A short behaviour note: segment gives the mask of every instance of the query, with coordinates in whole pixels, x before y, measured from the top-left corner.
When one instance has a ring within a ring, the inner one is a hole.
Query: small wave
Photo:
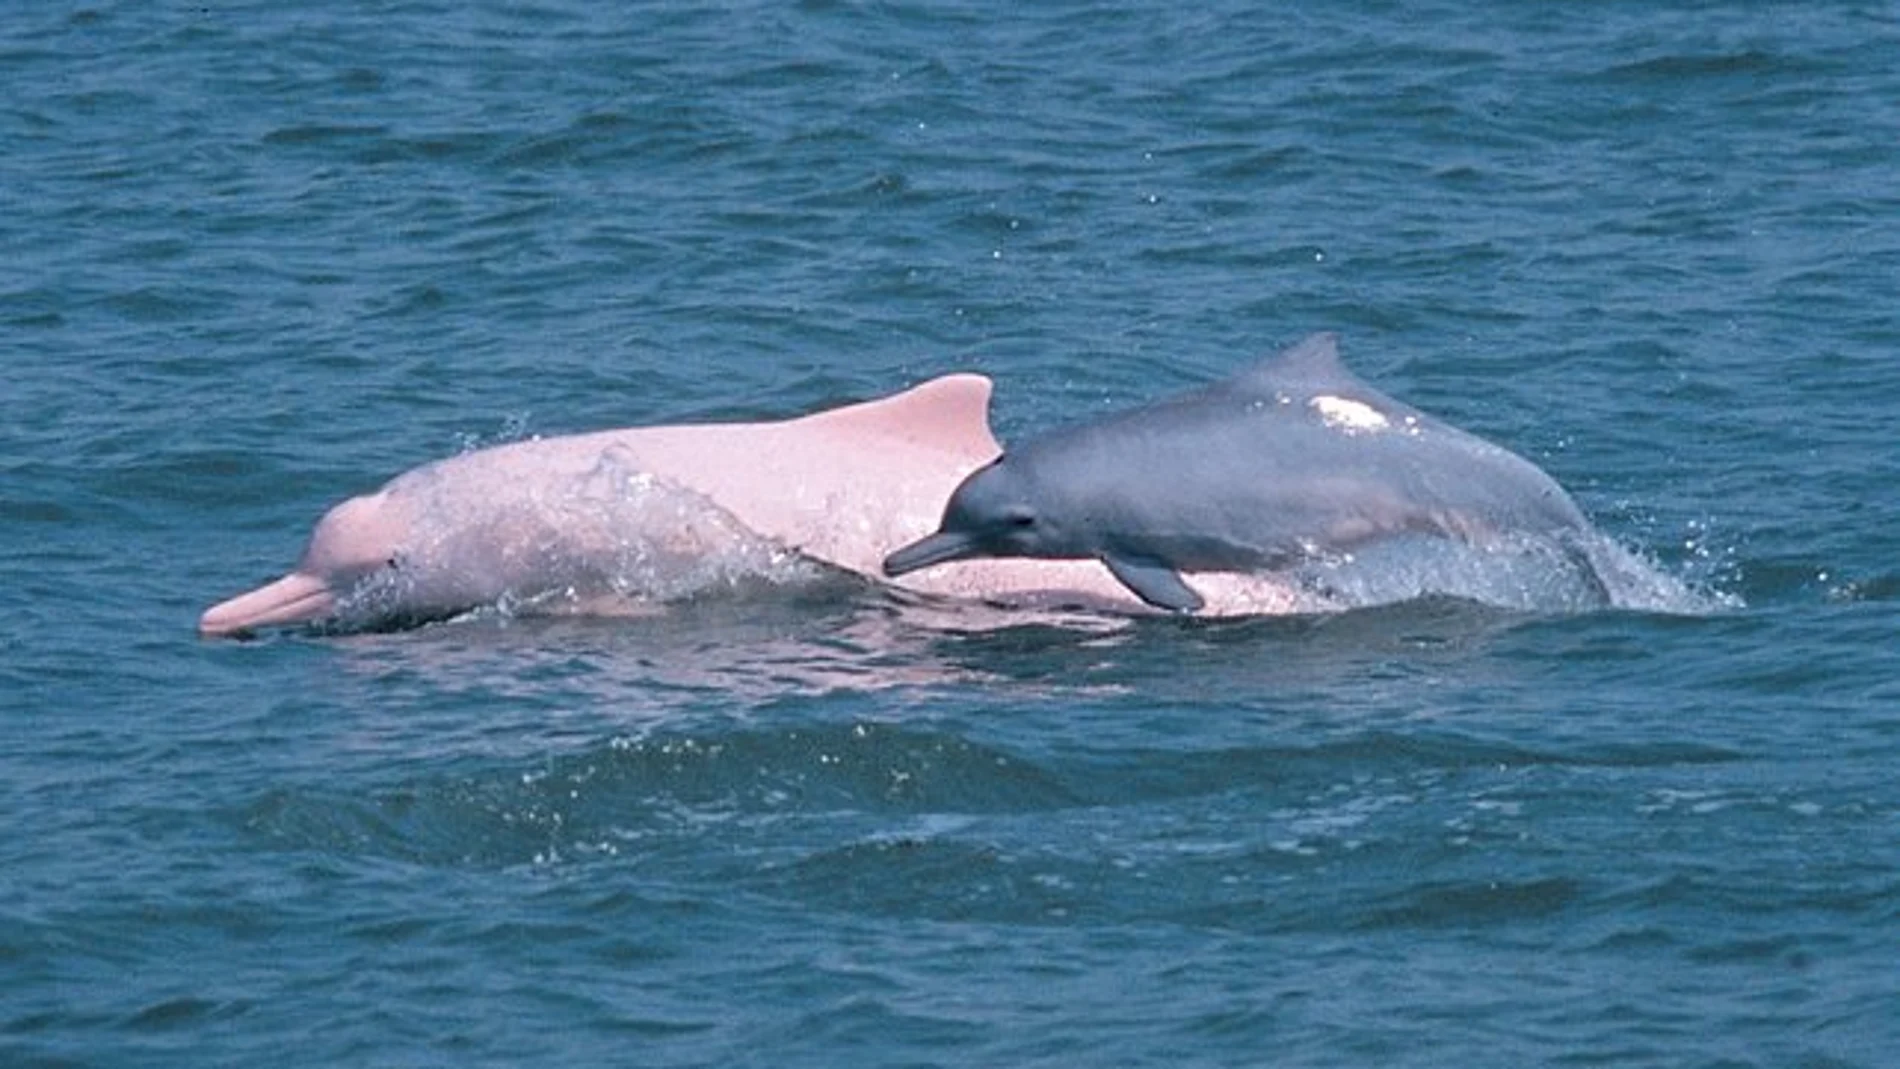
[[[1010,753],[940,732],[861,722],[762,729],[714,729],[617,738],[523,771],[513,766],[389,787],[366,796],[320,789],[277,789],[253,804],[239,819],[253,833],[289,848],[389,857],[434,865],[508,866],[613,857],[634,846],[662,850],[669,841],[696,839],[714,824],[743,839],[747,829],[769,838],[774,823],[798,817],[845,817],[865,813],[927,816],[1033,811],[1072,806],[1078,799],[1056,776]]]
[[[1762,557],[1738,559],[1732,566],[1737,576],[1738,598],[1757,603],[1819,599],[1836,603],[1881,602],[1900,599],[1900,572],[1878,571],[1862,574],[1852,574],[1823,558],[1802,556]]]
[[[1676,83],[1684,80],[1763,77],[1774,74],[1810,73],[1823,69],[1820,64],[1801,57],[1781,55],[1756,49],[1747,49],[1729,52],[1665,54],[1607,67],[1600,76],[1606,79]]]

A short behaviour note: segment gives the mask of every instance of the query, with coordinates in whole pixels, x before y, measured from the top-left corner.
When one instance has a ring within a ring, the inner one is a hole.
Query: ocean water
[[[939,4],[133,3],[14,5],[0,23],[0,822],[0,1064],[27,1066],[703,1065],[1884,1066],[1900,1061],[1900,667],[1895,654],[1900,586],[1900,16],[1890,3],[1349,4],[1297,11],[1250,5]],[[475,617],[397,633],[200,641],[197,612],[286,569],[327,505],[471,444],[629,424],[792,416],[966,368],[996,379],[998,431],[1009,437],[1204,382],[1321,328],[1369,382],[1542,464],[1616,540],[1695,593],[1667,611],[1516,614],[1440,598],[1327,616],[1114,627],[912,616],[851,583],[733,591],[630,620]]]

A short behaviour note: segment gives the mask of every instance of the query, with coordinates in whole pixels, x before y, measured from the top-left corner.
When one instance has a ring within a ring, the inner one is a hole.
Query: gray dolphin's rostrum
[[[1204,604],[1179,573],[1272,571],[1401,533],[1442,537],[1482,545],[1518,537],[1546,537],[1572,550],[1589,523],[1565,491],[1531,462],[1386,396],[1354,377],[1339,361],[1335,334],[1317,334],[1229,379],[1188,393],[1031,438],[966,478],[951,496],[937,532],[888,555],[882,569],[893,577],[927,566],[972,557],[1096,558],[1146,603],[1182,613]]]

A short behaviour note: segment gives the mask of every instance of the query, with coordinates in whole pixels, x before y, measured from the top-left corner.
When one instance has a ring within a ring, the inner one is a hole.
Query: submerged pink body
[[[329,620],[359,585],[396,561],[410,572],[386,609],[424,611],[467,609],[533,587],[555,587],[620,551],[628,535],[614,510],[578,507],[602,495],[665,494],[642,505],[640,553],[686,566],[745,545],[773,547],[878,580],[883,555],[936,529],[946,500],[961,480],[1001,452],[987,422],[991,383],[981,375],[961,374],[939,378],[889,397],[777,422],[653,426],[516,442],[452,457],[399,476],[379,491],[338,504],[320,521],[297,568],[276,581],[207,609],[198,627],[207,636],[231,635],[257,628]],[[975,560],[904,577],[892,584],[917,593],[1005,602],[1059,603],[1137,612],[1144,608],[1096,561]],[[1269,577],[1206,573],[1189,577],[1215,614],[1287,612],[1294,608],[1294,595]]]

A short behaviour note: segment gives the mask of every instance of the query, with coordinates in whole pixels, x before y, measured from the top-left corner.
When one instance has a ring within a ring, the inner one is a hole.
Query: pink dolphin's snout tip
[[[271,583],[213,606],[205,611],[199,621],[198,630],[202,637],[227,637],[241,634],[257,628],[315,621],[330,615],[335,610],[335,595],[323,579],[300,572],[293,572]]]

